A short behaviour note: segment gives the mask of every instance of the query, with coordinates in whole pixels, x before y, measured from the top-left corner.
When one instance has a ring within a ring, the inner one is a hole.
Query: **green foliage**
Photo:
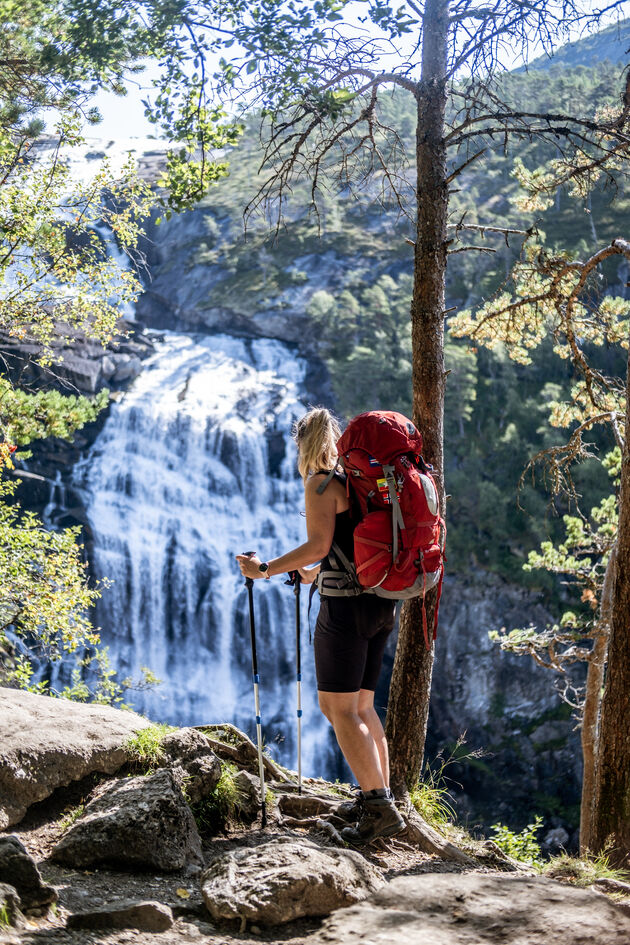
[[[60,821],[59,826],[63,832],[68,830],[84,812],[85,808],[85,804],[81,804],[66,812],[62,820]]]
[[[176,730],[175,727],[165,724],[153,723],[138,732],[126,740],[124,748],[132,761],[139,764],[157,765],[163,756],[161,744],[166,735]]]
[[[113,0],[22,0],[0,0],[0,58],[5,63],[0,78],[0,129],[8,129],[16,142],[25,144],[43,129],[43,118],[48,110],[98,123],[100,116],[89,104],[89,97],[100,89],[126,95],[125,76],[141,73],[150,59],[158,64],[152,83],[154,95],[145,101],[146,114],[175,146],[163,182],[167,190],[162,197],[164,204],[181,210],[200,198],[215,181],[227,172],[224,161],[214,162],[212,152],[234,142],[241,130],[237,123],[223,120],[225,116],[206,102],[206,59],[212,41],[200,27],[199,18],[212,22],[217,15],[211,4],[184,0],[174,3],[145,4],[137,0],[128,0],[123,7]],[[0,130],[0,154],[3,138]]]
[[[514,832],[504,825],[495,823],[491,828],[493,832],[492,839],[506,854],[514,859],[532,866],[541,866],[541,855],[540,846],[536,841],[535,836],[542,824],[542,816],[536,815],[534,822],[529,824],[519,833]]]
[[[483,749],[467,750],[465,736],[461,734],[447,755],[442,750],[431,763],[426,762],[422,778],[409,792],[411,802],[417,811],[430,825],[448,832],[455,829],[456,814],[451,802],[445,771],[453,765],[467,763],[474,765],[482,765],[480,760],[484,753]]]
[[[207,835],[213,835],[224,829],[228,823],[232,820],[237,812],[240,796],[235,780],[238,770],[237,766],[227,762],[221,762],[221,776],[216,786],[210,795],[201,801],[191,805],[192,811],[200,833]]]
[[[56,532],[46,531],[32,513],[20,514],[19,509],[8,502],[15,489],[14,484],[0,480],[0,632],[11,626],[24,639],[35,639],[39,656],[54,660],[99,642],[86,614],[100,593],[100,588],[88,588],[85,578],[85,565],[81,559],[81,548],[76,542],[79,532],[77,528]]]
[[[0,908],[0,927],[3,926],[7,927],[10,926],[11,922],[9,910],[7,905],[3,904]]]
[[[411,292],[411,278],[402,276],[397,282],[385,274],[372,285],[346,288],[336,297],[324,290],[317,291],[312,295],[307,311],[320,338],[320,348],[330,369],[339,408],[346,417],[358,412],[368,403],[375,409],[382,407],[410,412],[411,334],[409,311]]]
[[[618,519],[617,497],[612,493],[591,510],[590,518],[564,515],[564,537],[557,545],[548,540],[542,543],[539,551],[530,551],[523,569],[531,572],[540,570],[562,576],[566,584],[576,589],[580,596],[573,609],[564,612],[557,623],[541,628],[534,626],[489,632],[489,638],[500,645],[501,649],[517,654],[530,654],[540,664],[566,675],[568,666],[576,662],[588,660],[591,654],[593,637],[598,631],[598,612],[605,571],[617,535]],[[616,448],[601,462],[613,479],[618,475],[620,451]]]
[[[3,148],[0,138],[0,169],[3,175],[0,190],[0,284],[4,287],[0,300],[0,328],[11,336],[36,346],[40,363],[51,364],[52,344],[62,321],[66,326],[66,334],[83,333],[104,343],[112,339],[119,314],[119,305],[136,299],[142,286],[134,272],[121,269],[115,259],[105,256],[96,229],[102,221],[109,226],[122,249],[131,253],[137,244],[141,223],[154,201],[149,187],[138,177],[131,159],[120,169],[112,169],[105,161],[92,179],[85,183],[71,179],[69,166],[55,149],[49,157],[38,156],[26,162],[20,155],[27,145],[15,144],[9,134]],[[82,140],[78,130],[79,118],[65,115],[59,122],[59,147],[78,145]]]
[[[75,432],[86,424],[94,421],[100,412],[109,405],[109,392],[105,388],[93,398],[81,396],[65,395],[55,390],[40,391],[36,393],[28,393],[13,386],[8,379],[0,377],[0,429],[4,434],[5,440],[21,447],[28,445],[33,441],[51,436],[66,440],[71,440]]]

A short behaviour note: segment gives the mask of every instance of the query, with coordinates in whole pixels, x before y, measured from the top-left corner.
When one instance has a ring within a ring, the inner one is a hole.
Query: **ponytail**
[[[341,430],[336,419],[325,407],[315,407],[294,424],[293,437],[298,447],[298,470],[304,481],[312,474],[321,470],[329,471],[337,465],[337,456],[336,443],[341,435]]]

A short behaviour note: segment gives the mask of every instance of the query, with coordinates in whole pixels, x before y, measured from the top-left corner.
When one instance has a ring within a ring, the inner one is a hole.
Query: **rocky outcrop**
[[[288,837],[274,840],[255,847],[241,848],[215,859],[202,876],[202,894],[207,908],[214,920],[240,919],[267,926],[280,925],[303,916],[321,916],[361,900],[383,884],[380,872],[356,852],[319,846],[309,841]]]
[[[239,817],[246,822],[251,822],[255,820],[258,815],[260,808],[260,780],[258,776],[252,774],[246,770],[240,770],[234,779],[234,785],[237,795],[235,806]]]
[[[425,758],[432,762],[441,751],[447,758],[460,737],[465,735],[465,744],[455,752],[458,758],[445,772],[461,818],[471,823],[493,824],[500,821],[520,830],[538,813],[544,814],[546,830],[564,829],[568,844],[573,843],[581,780],[581,752],[579,734],[570,708],[561,701],[555,687],[556,675],[536,665],[530,657],[508,654],[488,638],[489,631],[553,623],[552,617],[540,601],[539,595],[510,583],[493,574],[479,570],[473,575],[446,574],[440,609],[432,683],[431,703]],[[396,640],[393,635],[388,642],[387,665],[377,696],[377,704],[385,705]],[[479,757],[465,758],[469,752],[481,753]]]
[[[53,387],[67,394],[93,394],[105,386],[116,391],[125,387],[140,373],[143,360],[153,352],[155,346],[141,324],[121,318],[118,323],[119,332],[106,347],[78,332],[59,325],[52,345],[55,368],[44,369],[35,361],[40,350],[38,345],[20,340],[4,332],[0,332],[0,350],[3,356],[5,369],[10,377],[20,378],[20,383],[48,389]]]
[[[55,790],[94,772],[115,773],[129,758],[124,746],[129,738],[151,723],[138,715],[104,706],[75,703],[65,699],[57,699],[0,687],[0,830],[19,822],[31,805],[49,796]]]
[[[55,889],[43,883],[39,870],[34,860],[27,852],[24,846],[16,836],[1,836],[0,841],[0,883],[10,883],[17,891],[23,909],[37,909],[44,908],[57,900],[58,896]]]
[[[395,878],[368,900],[331,916],[312,941],[312,945],[328,945],[342,942],[347,945],[371,942],[386,942],[390,945],[407,945],[411,942],[429,942],[433,945],[493,945],[500,942],[512,945],[589,945],[596,942],[608,945],[626,945],[630,937],[630,916],[599,893],[572,887],[540,877],[471,873],[458,875],[430,874]]]
[[[173,914],[171,909],[162,903],[151,901],[117,901],[86,912],[76,913],[69,916],[67,923],[68,929],[134,929],[151,932],[162,932],[172,927],[173,923]]]
[[[25,924],[24,917],[20,909],[20,898],[14,886],[6,883],[0,882],[0,915],[5,920],[0,922],[0,930],[6,924],[19,927]]]
[[[185,785],[186,795],[192,804],[207,797],[214,790],[221,776],[221,762],[212,750],[208,737],[192,728],[184,728],[169,734],[163,739],[160,746],[163,753],[160,765],[170,768],[182,787]]]
[[[301,343],[308,322],[304,310],[304,291],[300,293],[302,306],[291,305],[289,311],[286,298],[265,298],[265,292],[255,302],[242,296],[230,285],[231,291],[226,291],[232,266],[229,255],[232,244],[242,242],[242,221],[238,217],[218,219],[213,206],[199,206],[184,214],[175,215],[169,220],[154,224],[155,216],[146,226],[146,240],[141,247],[148,262],[150,274],[137,305],[137,317],[151,327],[187,331],[224,332],[252,337],[270,336],[292,343]],[[257,269],[259,252],[252,247],[249,254],[249,268]],[[216,258],[213,263],[207,258],[210,249]]]
[[[194,819],[172,772],[163,768],[150,776],[114,780],[105,786],[85,808],[84,812],[65,834],[53,850],[52,857],[55,861],[72,867],[85,868],[101,864],[123,867],[152,868],[168,872],[180,869],[189,863],[202,862],[200,841]]]

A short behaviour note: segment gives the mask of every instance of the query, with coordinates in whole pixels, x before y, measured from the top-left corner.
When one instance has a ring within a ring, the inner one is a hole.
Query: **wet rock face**
[[[93,394],[105,386],[111,389],[122,389],[140,373],[143,360],[153,352],[154,345],[141,324],[121,318],[118,323],[120,333],[105,347],[75,331],[71,332],[60,325],[53,346],[54,368],[44,370],[34,361],[39,351],[39,346],[13,338],[6,332],[0,332],[0,347],[8,375],[14,379],[34,387],[56,388],[65,393]]]
[[[214,920],[245,919],[254,923],[270,926],[283,924],[299,917],[328,915],[334,910],[360,901],[380,887],[383,882],[380,872],[355,851],[319,847],[308,840],[298,841],[293,838],[280,838],[253,848],[241,848],[215,859],[202,876],[202,894],[207,908]]]
[[[407,945],[411,942],[429,942],[433,945],[483,945],[500,942],[512,945],[588,945],[597,941],[609,945],[625,945],[630,939],[630,916],[601,894],[538,877],[497,874],[468,873],[455,876],[444,874],[429,874],[396,878],[369,900],[332,915],[312,941],[312,945],[322,945],[343,942],[347,945],[385,941],[390,945]]]
[[[10,337],[4,332],[0,332],[0,351],[7,374],[13,380],[30,386],[33,390],[54,388],[65,394],[93,395],[105,387],[114,392],[125,390],[142,371],[142,363],[154,350],[154,341],[142,324],[120,318],[120,334],[105,348],[74,333],[75,340],[71,343],[62,328],[53,346],[55,357],[61,361],[45,371],[36,364],[37,347]],[[59,528],[86,524],[85,512],[79,495],[70,486],[73,467],[95,440],[103,426],[109,411],[105,408],[95,420],[78,431],[71,442],[53,437],[34,442],[29,448],[33,454],[27,465],[29,474],[23,477],[19,468],[16,473],[20,483],[17,496],[23,508],[41,513],[50,500],[53,485],[57,480],[64,493],[63,511],[57,513],[52,524]],[[86,539],[89,546],[91,536],[87,533]]]
[[[546,828],[563,828],[571,835],[577,826],[581,776],[581,746],[570,708],[561,701],[554,684],[558,676],[536,665],[530,657],[508,654],[488,638],[488,631],[553,623],[551,616],[532,593],[516,587],[492,575],[476,575],[474,583],[455,575],[445,585],[436,649],[427,757],[434,757],[439,745],[452,744],[466,732],[465,750],[482,749],[486,755],[454,767],[448,772],[465,787],[457,812],[488,824],[500,821],[519,829],[532,821],[536,812],[544,815]]]
[[[132,712],[125,712],[105,706],[81,704],[0,687],[0,829],[5,829],[21,820],[29,806],[49,796],[57,788],[96,772],[111,774],[118,770],[128,758],[124,745],[127,739],[151,723]]]
[[[171,771],[163,769],[150,776],[116,780],[108,784],[95,799],[87,805],[83,814],[66,833],[53,850],[52,857],[55,861],[72,867],[85,868],[103,863],[126,867],[154,868],[168,872],[180,869],[188,863],[201,862],[201,846],[193,816]]]

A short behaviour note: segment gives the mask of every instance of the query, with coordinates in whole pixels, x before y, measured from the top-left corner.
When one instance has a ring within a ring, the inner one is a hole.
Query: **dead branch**
[[[481,247],[473,245],[466,245],[452,250],[448,249],[448,255],[452,255],[463,252],[472,251],[478,251],[482,253],[491,254],[498,252],[495,248],[485,247]]]
[[[468,224],[460,222],[447,224],[447,228],[454,228],[457,230],[464,229],[476,231],[480,233],[484,237],[486,232],[491,233],[499,233],[503,235],[511,235],[532,236],[532,229],[522,230],[514,228],[502,227],[498,227],[493,225],[473,224]]]
[[[487,148],[484,148],[478,151],[457,168],[446,178],[446,184],[447,186],[468,167],[477,159],[486,153]]]

